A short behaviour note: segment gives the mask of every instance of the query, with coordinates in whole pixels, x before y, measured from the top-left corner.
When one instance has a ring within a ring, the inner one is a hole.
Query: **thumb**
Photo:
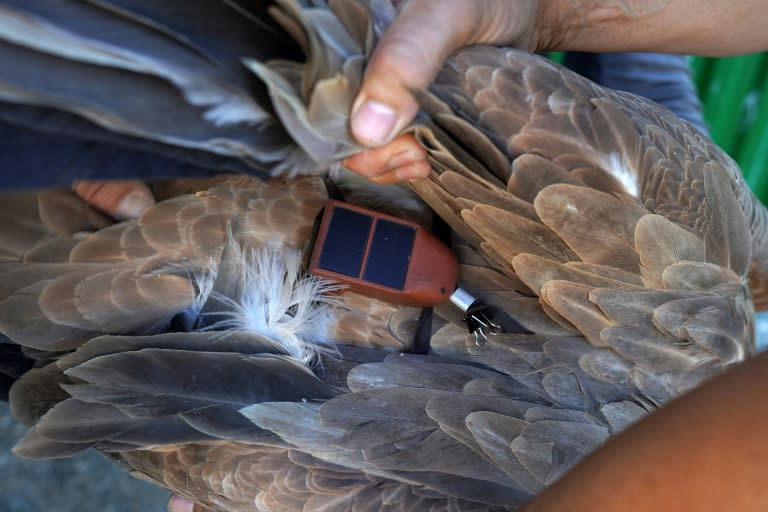
[[[459,6],[465,2],[447,3],[414,0],[406,3],[398,16],[382,37],[370,59],[361,89],[353,105],[350,122],[350,128],[354,137],[365,146],[380,146],[388,142],[413,120],[418,111],[418,103],[411,91],[425,88],[432,82],[445,59],[455,50],[469,42],[471,30],[461,27],[472,23],[462,14],[465,9]]]

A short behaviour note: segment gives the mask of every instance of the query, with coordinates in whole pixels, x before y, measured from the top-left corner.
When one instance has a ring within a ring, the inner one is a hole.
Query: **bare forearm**
[[[649,51],[707,55],[736,54],[768,49],[768,5],[762,0],[404,0],[396,3],[403,9],[381,39],[368,64],[364,81],[351,111],[350,130],[359,142],[368,147],[385,146],[411,122],[420,107],[411,91],[424,89],[432,82],[447,56],[465,46],[477,43],[525,48],[532,51],[573,50],[602,52],[619,51]],[[378,180],[396,181],[426,176],[429,170],[415,158],[407,163],[389,163],[387,155],[378,154],[373,160],[386,163],[380,168],[370,167],[370,161],[346,161],[348,167]]]
[[[768,23],[768,4],[760,0],[716,0],[705,2],[698,0],[615,0],[609,1],[589,0],[579,1],[555,0],[542,2],[539,37],[533,42],[539,50],[626,51],[653,51],[713,55],[745,53],[768,49],[768,32],[764,29]]]
[[[768,392],[768,354],[765,354],[708,383],[631,428],[584,461],[570,473],[543,493],[525,508],[525,512],[619,510],[626,512],[665,510],[687,511],[726,510],[737,512],[768,511],[768,480],[765,463],[768,457],[768,409],[765,405]]]

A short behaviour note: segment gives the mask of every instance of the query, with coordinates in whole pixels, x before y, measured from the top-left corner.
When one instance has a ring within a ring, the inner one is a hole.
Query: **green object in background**
[[[703,105],[705,119],[710,126],[713,140],[735,159],[740,166],[748,184],[764,204],[768,203],[768,52],[718,59],[697,57],[692,59],[695,80]]]
[[[759,75],[764,58],[762,54],[756,54],[717,60],[711,64],[711,69],[706,83],[697,84],[703,101],[705,119],[710,123],[711,133],[714,140],[731,154],[735,154],[739,150],[738,145],[747,127],[748,115],[750,110],[749,99],[755,88],[756,80]]]
[[[555,62],[559,64],[563,64],[565,53],[563,52],[548,52],[548,55],[547,53],[548,58]]]

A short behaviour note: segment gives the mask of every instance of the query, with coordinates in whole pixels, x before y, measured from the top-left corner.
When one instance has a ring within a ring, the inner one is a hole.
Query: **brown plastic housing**
[[[449,248],[421,226],[413,222],[332,199],[325,208],[316,236],[309,264],[311,274],[333,280],[348,286],[348,290],[391,303],[421,307],[431,307],[447,301],[456,288],[458,269],[457,259]]]

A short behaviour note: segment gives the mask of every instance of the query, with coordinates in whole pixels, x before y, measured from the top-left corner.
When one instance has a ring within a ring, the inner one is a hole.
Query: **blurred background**
[[[10,451],[14,444],[24,435],[26,428],[16,422],[12,417],[5,402],[0,402],[0,511],[5,512],[162,512],[166,510],[166,503],[169,496],[168,492],[130,476],[95,451],[88,451],[73,458],[50,461],[32,461],[19,459]]]
[[[768,100],[762,101],[768,93],[768,52],[722,59],[691,58],[691,62],[698,91],[704,105],[704,116],[711,129],[712,138],[738,162],[749,185],[764,204],[768,204],[768,121]]]
[[[14,421],[8,411],[7,404],[0,402],[0,512],[39,512],[49,510],[60,512],[164,512],[168,493],[127,475],[97,453],[89,452],[71,459],[41,462],[21,460],[12,454],[11,448],[26,430]],[[711,130],[713,139],[739,163],[750,186],[763,203],[768,204],[768,101],[762,101],[768,93],[768,53],[762,53],[724,59],[691,58],[695,81],[704,107],[704,116]],[[758,318],[758,332],[762,345],[768,338],[768,319]],[[554,54],[553,60],[561,60],[562,55]]]

